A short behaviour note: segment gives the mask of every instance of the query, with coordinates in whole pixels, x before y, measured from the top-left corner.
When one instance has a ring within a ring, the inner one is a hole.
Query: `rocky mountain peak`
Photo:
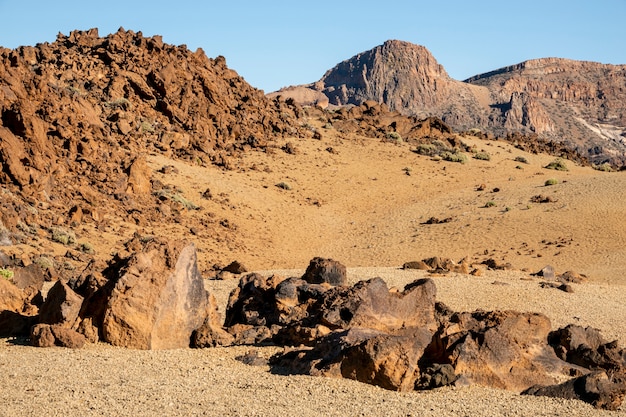
[[[367,100],[384,102],[392,109],[401,110],[429,106],[439,101],[438,96],[446,91],[446,84],[451,80],[445,70],[425,47],[398,40],[388,40],[383,44],[344,61],[328,71],[317,84],[328,97],[331,104],[339,105],[350,104],[359,104]]]
[[[359,105],[369,100],[386,104],[391,110],[418,117],[438,117],[457,130],[478,129],[498,136],[517,135],[537,135],[543,139],[565,144],[595,163],[610,162],[616,165],[626,165],[626,65],[613,65],[551,57],[529,60],[459,81],[450,78],[445,70],[425,47],[397,40],[390,40],[370,50],[360,53],[329,70],[319,81],[305,86],[291,87],[279,93],[304,104],[325,105]],[[307,103],[300,99],[308,97]]]

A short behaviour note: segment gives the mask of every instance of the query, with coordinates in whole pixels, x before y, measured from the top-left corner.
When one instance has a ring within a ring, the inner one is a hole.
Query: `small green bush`
[[[84,253],[91,255],[93,255],[95,254],[95,250],[93,247],[93,245],[87,242],[85,242],[80,244],[80,250]]]
[[[130,107],[130,103],[128,99],[124,98],[119,98],[114,100],[105,102],[105,106],[114,109],[118,109],[120,108],[127,109]]]
[[[153,192],[153,196],[154,195],[162,199],[168,199],[177,203],[181,205],[185,208],[189,210],[199,210],[200,208],[199,206],[187,199],[179,193],[166,188],[162,188],[164,189],[158,190]]]
[[[546,165],[545,168],[548,169],[552,169],[560,171],[568,171],[568,169],[565,163],[562,158],[558,158]]]
[[[443,160],[451,162],[461,163],[463,164],[467,162],[467,156],[463,153],[455,151],[456,152],[444,152],[439,156],[441,156]]]
[[[530,163],[526,160],[528,159],[522,156],[518,156],[514,158],[514,161],[526,164]]]
[[[1,277],[10,281],[11,281],[14,275],[14,272],[8,269],[2,268],[0,268],[0,277]]]
[[[70,231],[60,228],[54,228],[52,231],[52,240],[56,242],[60,243],[64,245],[72,245],[76,243],[76,237],[74,232]]]
[[[436,155],[438,151],[437,147],[433,144],[419,144],[415,150],[413,151],[416,153],[420,155],[431,156]]]
[[[546,180],[544,184],[546,186],[550,186],[555,185],[559,183],[557,179],[553,178],[549,178],[551,179]]]
[[[474,160],[475,159],[487,161],[490,161],[491,157],[490,156],[487,152],[479,152],[473,155]]]
[[[399,133],[394,131],[395,132],[388,132],[386,135],[386,140],[392,142],[397,143],[401,143],[404,141]]]
[[[493,201],[488,201],[485,205],[484,207],[486,208],[495,207],[496,205],[497,204]]]
[[[614,172],[615,170],[611,165],[609,162],[598,165],[592,165],[593,169],[604,172]]]
[[[154,133],[155,131],[155,129],[152,123],[145,121],[143,121],[140,126],[140,129],[141,133]]]
[[[54,262],[50,258],[43,256],[41,256],[33,260],[33,263],[37,265],[43,270],[45,271],[53,268],[54,266]]]
[[[276,187],[281,188],[279,189],[287,190],[288,191],[292,189],[290,185],[285,182],[281,182],[277,184],[276,183]]]

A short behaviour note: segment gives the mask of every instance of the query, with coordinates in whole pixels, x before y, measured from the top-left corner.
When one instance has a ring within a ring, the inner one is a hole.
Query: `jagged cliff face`
[[[565,140],[585,153],[592,159],[599,161],[606,159],[623,164],[626,160],[626,65],[612,65],[555,58],[546,58],[532,60],[473,77],[465,81],[472,84],[486,87],[490,90],[494,102],[502,103],[517,93],[528,99],[527,105],[530,115],[526,125],[536,132],[556,140]],[[509,129],[516,126],[504,123],[504,127]]]
[[[332,105],[361,104],[368,99],[387,104],[391,110],[422,117],[437,116],[455,125],[468,128],[487,123],[486,112],[476,112],[484,98],[488,93],[485,88],[470,85],[451,79],[445,70],[425,47],[395,40],[391,40],[375,48],[357,55],[339,64],[324,75],[320,81],[311,86],[325,94]]]
[[[473,77],[463,82],[452,79],[425,47],[401,41],[387,41],[382,45],[346,60],[327,72],[321,80],[305,87],[324,93],[333,105],[360,104],[368,99],[387,104],[391,110],[422,117],[437,116],[458,130],[477,128],[502,136],[512,133],[533,134],[566,144],[595,162],[611,161],[616,164],[626,164],[626,65],[607,65],[553,58],[533,60]]]

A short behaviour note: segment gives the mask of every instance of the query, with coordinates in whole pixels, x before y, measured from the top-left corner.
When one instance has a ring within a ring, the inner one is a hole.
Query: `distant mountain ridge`
[[[422,117],[437,116],[458,130],[479,129],[501,136],[514,133],[535,134],[543,138],[565,143],[596,163],[609,161],[617,165],[626,165],[626,65],[614,65],[557,58],[544,58],[531,60],[474,76],[464,81],[453,80],[425,47],[398,40],[390,40],[373,49],[360,53],[328,70],[319,81],[306,85],[286,88],[272,94],[297,99],[306,93],[309,98],[315,97],[314,101],[299,100],[304,104],[337,105],[357,105],[369,100],[387,104],[391,110]]]

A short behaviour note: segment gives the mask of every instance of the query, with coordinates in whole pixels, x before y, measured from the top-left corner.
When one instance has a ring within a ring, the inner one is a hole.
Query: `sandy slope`
[[[162,181],[177,183],[185,192],[185,196],[206,209],[189,215],[229,220],[230,229],[225,227],[203,231],[195,238],[202,251],[200,258],[209,266],[214,262],[227,263],[237,258],[252,269],[283,268],[303,268],[313,256],[331,257],[351,266],[396,266],[408,261],[437,255],[459,259],[466,256],[479,261],[489,257],[512,263],[515,268],[537,270],[550,263],[560,272],[572,270],[589,275],[593,280],[608,282],[622,281],[626,263],[626,172],[606,173],[568,163],[568,173],[542,168],[553,160],[552,156],[526,154],[503,142],[463,139],[492,156],[490,161],[471,159],[465,164],[436,161],[413,153],[409,144],[394,145],[376,140],[341,135],[332,130],[320,129],[325,133],[322,141],[308,139],[295,142],[299,152],[295,156],[278,151],[271,155],[255,152],[245,154],[234,172],[188,165],[153,155],[149,159],[154,170],[169,163],[181,170],[178,177],[156,174]],[[553,198],[557,202],[541,204],[529,202],[531,198],[539,194]],[[436,225],[423,225],[431,217],[452,218],[452,222]],[[198,197],[208,187],[215,197],[208,201]],[[188,231],[169,225],[172,233],[190,237]],[[550,187],[543,186],[548,177],[557,179],[560,183]],[[282,181],[292,188],[287,191],[274,186]],[[517,156],[524,156],[530,164],[515,162]],[[485,184],[485,191],[476,191],[480,184]],[[495,202],[495,207],[485,208],[488,202]]]

